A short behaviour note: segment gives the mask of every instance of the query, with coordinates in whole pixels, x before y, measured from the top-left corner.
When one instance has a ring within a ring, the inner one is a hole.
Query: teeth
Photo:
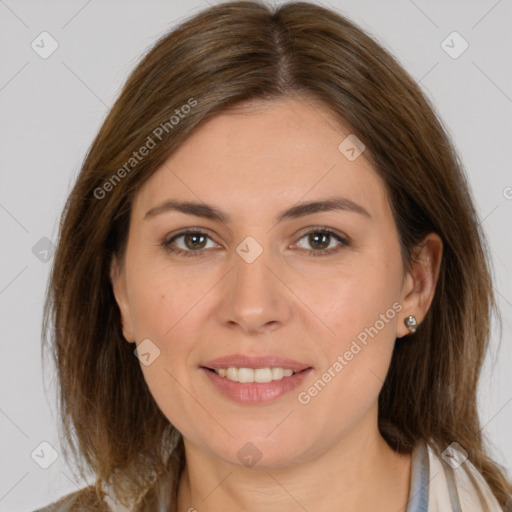
[[[283,378],[284,374],[284,370],[281,368],[272,368],[271,373],[272,371],[272,380],[277,380]]]
[[[262,368],[258,369],[229,367],[227,368],[215,369],[215,372],[220,376],[236,382],[247,383],[267,383],[275,380],[279,380],[285,377],[289,377],[295,373],[293,370],[276,367],[272,368]]]
[[[260,383],[264,383],[269,382],[273,380],[273,376],[272,371],[270,368],[261,368],[263,369],[258,369],[254,370],[254,382]]]
[[[226,378],[233,381],[238,381],[238,369],[233,367],[229,367],[226,371]]]
[[[245,368],[239,368],[237,374],[238,372],[238,381],[242,383],[246,383],[255,382],[255,373],[256,373],[253,369]]]

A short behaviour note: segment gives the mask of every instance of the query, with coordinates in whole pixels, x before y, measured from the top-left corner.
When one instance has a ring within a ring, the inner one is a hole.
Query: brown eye
[[[189,257],[200,257],[205,256],[205,252],[207,240],[211,238],[204,232],[193,230],[189,230],[184,232],[177,234],[163,241],[161,245],[167,252]],[[311,230],[303,235],[300,240],[307,238],[307,243],[314,249],[305,249],[309,256],[327,256],[338,252],[344,247],[350,245],[348,241],[333,231],[325,228],[317,228]],[[181,247],[175,241],[183,239]],[[337,240],[338,244],[331,245]]]
[[[183,235],[184,243],[186,247],[192,250],[204,248],[204,244],[207,237],[201,233],[191,233]]]
[[[338,252],[343,247],[349,245],[348,241],[329,229],[320,228],[322,229],[314,229],[304,234],[301,238],[302,239],[307,237],[307,243],[314,249],[306,251],[312,256],[320,256],[329,255]],[[329,247],[334,240],[340,242],[336,245]]]
[[[176,253],[185,256],[202,256],[203,251],[201,250],[206,248],[205,243],[210,238],[207,234],[200,231],[194,231],[190,230],[173,236],[169,239],[163,241],[162,244],[165,250],[171,253]],[[177,247],[176,240],[183,239],[181,247]]]
[[[308,241],[313,247],[317,249],[324,250],[330,245],[331,235],[325,233],[321,233],[317,232],[318,233],[311,233],[308,235]]]

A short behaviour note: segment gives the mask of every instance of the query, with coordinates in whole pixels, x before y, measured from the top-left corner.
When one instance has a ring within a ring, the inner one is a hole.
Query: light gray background
[[[0,221],[1,233],[0,308],[2,341],[0,415],[0,511],[32,510],[85,485],[74,481],[71,468],[65,466],[61,456],[45,471],[32,459],[31,454],[42,464],[52,453],[39,443],[47,441],[60,453],[56,426],[56,405],[51,367],[44,391],[40,351],[40,327],[45,289],[51,262],[44,262],[44,252],[31,249],[44,237],[56,242],[58,217],[86,151],[127,76],[148,46],[182,19],[208,6],[209,2],[72,0],[32,1],[0,0],[0,150]],[[500,308],[503,316],[503,339],[500,347],[496,325],[480,388],[479,403],[484,430],[496,460],[512,474],[512,392],[511,385],[512,251],[510,221],[512,214],[512,174],[510,170],[510,137],[512,133],[512,4],[511,0],[453,1],[400,0],[386,1],[333,0],[322,3],[343,13],[364,28],[393,53],[420,84],[437,109],[454,141],[466,168],[492,252]],[[42,59],[30,45],[45,30],[60,44],[50,58]],[[469,43],[469,49],[454,59],[441,47],[444,40],[455,30]]]

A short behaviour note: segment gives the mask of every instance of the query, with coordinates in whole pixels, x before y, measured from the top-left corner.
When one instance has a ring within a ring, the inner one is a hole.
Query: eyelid
[[[299,231],[301,237],[311,232],[320,231],[327,231],[336,235],[342,239],[348,244],[353,243],[350,237],[336,229],[325,225],[312,225],[306,227]]]
[[[325,233],[332,237],[338,239],[339,244],[335,248],[318,250],[300,248],[299,250],[306,253],[310,256],[327,256],[338,253],[342,248],[352,245],[351,238],[335,229],[324,225],[312,225],[301,229],[294,237],[298,240],[293,243],[292,247],[296,246],[302,238],[311,233]],[[191,250],[185,250],[177,248],[171,248],[171,242],[180,237],[189,234],[197,234],[204,235],[218,245],[211,233],[207,228],[195,227],[191,226],[174,232],[169,235],[164,237],[158,245],[162,246],[167,252],[185,256],[200,257],[207,251],[203,248],[195,251]]]
[[[175,239],[188,234],[196,234],[205,235],[209,239],[219,246],[221,245],[217,242],[208,229],[195,227],[191,227],[187,228],[184,228],[163,237],[161,241],[158,245],[164,246],[164,249],[169,250],[168,248]],[[185,251],[181,249],[177,248],[176,252],[200,253],[205,251],[205,249],[201,249],[196,251]]]
[[[309,233],[315,230],[324,231],[328,231],[332,232],[338,236],[343,239],[348,243],[351,243],[352,241],[350,237],[334,228],[324,225],[311,225],[305,227],[298,231],[298,232],[295,236],[303,237],[304,235]],[[187,234],[191,232],[197,232],[208,235],[215,242],[215,236],[212,236],[212,232],[208,228],[198,227],[191,226],[177,231],[163,237],[163,239],[168,241],[180,235]]]

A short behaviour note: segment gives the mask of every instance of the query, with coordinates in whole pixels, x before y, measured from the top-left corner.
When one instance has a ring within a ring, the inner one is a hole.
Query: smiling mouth
[[[273,381],[277,381],[288,378],[297,373],[300,373],[306,370],[295,371],[290,369],[279,367],[270,367],[254,369],[252,368],[246,368],[228,367],[226,368],[205,368],[208,370],[215,373],[221,377],[234,382],[247,383],[268,383]]]

